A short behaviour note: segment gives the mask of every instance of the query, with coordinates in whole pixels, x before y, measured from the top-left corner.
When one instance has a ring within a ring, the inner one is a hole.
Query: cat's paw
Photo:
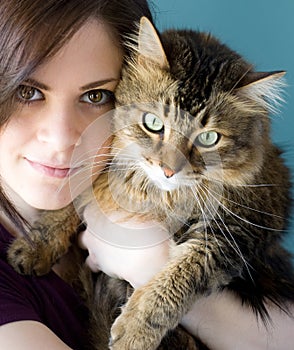
[[[163,328],[153,320],[154,316],[148,306],[148,300],[145,304],[144,297],[140,299],[139,290],[137,290],[132,296],[126,306],[123,308],[122,313],[115,321],[111,329],[111,337],[109,347],[112,350],[155,350],[159,345],[163,336]]]
[[[30,240],[23,237],[21,237],[14,240],[8,250],[8,262],[18,273],[26,275],[43,275],[49,272],[51,268],[53,263],[49,253],[46,250],[46,245],[42,242],[35,242]]]
[[[161,340],[161,336],[156,334],[153,329],[149,329],[148,325],[145,324],[145,320],[139,314],[127,313],[129,314],[124,314],[118,317],[112,327],[111,333],[111,337],[109,347],[112,350],[156,350]]]

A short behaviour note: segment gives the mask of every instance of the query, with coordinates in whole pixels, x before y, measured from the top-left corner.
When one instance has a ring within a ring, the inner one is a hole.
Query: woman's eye
[[[198,135],[196,139],[196,142],[199,146],[208,148],[209,147],[216,145],[220,138],[220,135],[215,131],[207,131],[209,132],[204,132]]]
[[[164,128],[164,124],[162,120],[157,116],[154,114],[148,112],[143,115],[143,124],[145,128],[149,131],[156,133],[160,133],[163,132]]]
[[[42,92],[35,88],[31,86],[25,85],[20,85],[17,90],[17,96],[20,100],[24,102],[28,102],[33,101],[40,100],[44,99]]]
[[[82,95],[80,100],[83,102],[95,105],[103,105],[114,100],[114,95],[112,91],[101,89],[95,89],[97,90],[92,90],[87,92]]]

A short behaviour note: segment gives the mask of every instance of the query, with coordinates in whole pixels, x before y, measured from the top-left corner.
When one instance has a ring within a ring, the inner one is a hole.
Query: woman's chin
[[[44,191],[38,191],[40,192],[33,191],[36,193],[19,193],[23,201],[33,208],[41,210],[58,210],[65,207],[70,204],[74,200],[70,192],[64,191],[58,193],[54,191],[50,192]]]
[[[41,210],[58,210],[63,208],[70,204],[72,201],[72,199],[70,198],[65,198],[58,200],[54,199],[46,201],[42,200],[31,200],[26,202],[32,207]]]

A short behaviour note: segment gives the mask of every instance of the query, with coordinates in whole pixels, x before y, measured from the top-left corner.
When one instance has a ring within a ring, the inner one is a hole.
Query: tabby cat
[[[134,291],[112,326],[110,345],[111,350],[131,349],[140,350],[156,349],[165,335],[177,326],[183,315],[195,300],[211,293],[227,289],[238,295],[241,303],[247,303],[265,322],[268,317],[265,301],[270,300],[286,311],[288,301],[294,301],[294,278],[290,255],[281,245],[287,226],[290,210],[290,174],[281,157],[281,152],[270,140],[270,114],[279,101],[284,72],[258,72],[238,54],[207,33],[185,30],[168,30],[159,35],[147,19],[142,18],[137,36],[128,42],[134,54],[123,69],[121,81],[116,91],[117,108],[113,122],[114,134],[111,170],[102,174],[97,181],[94,188],[96,198],[105,211],[123,208],[161,222],[170,233],[170,238],[175,244],[171,245],[170,259],[164,268],[145,286]],[[69,206],[67,218],[63,211],[54,214],[55,228],[41,222],[31,236],[35,242],[41,241],[38,229],[42,231],[44,251],[42,261],[24,239],[17,239],[10,248],[10,261],[16,269],[25,273],[41,273],[47,270],[56,258],[68,248],[70,236],[80,221]],[[63,232],[53,232],[61,221]]]

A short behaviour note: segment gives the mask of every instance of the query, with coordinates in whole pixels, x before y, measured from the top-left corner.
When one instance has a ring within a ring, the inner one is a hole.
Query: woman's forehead
[[[61,84],[65,82],[81,87],[95,81],[110,80],[115,80],[119,79],[122,62],[122,51],[109,33],[106,26],[102,22],[92,21],[84,24],[64,46],[60,48],[58,52],[51,58],[39,66],[30,77],[49,86],[53,86]]]

